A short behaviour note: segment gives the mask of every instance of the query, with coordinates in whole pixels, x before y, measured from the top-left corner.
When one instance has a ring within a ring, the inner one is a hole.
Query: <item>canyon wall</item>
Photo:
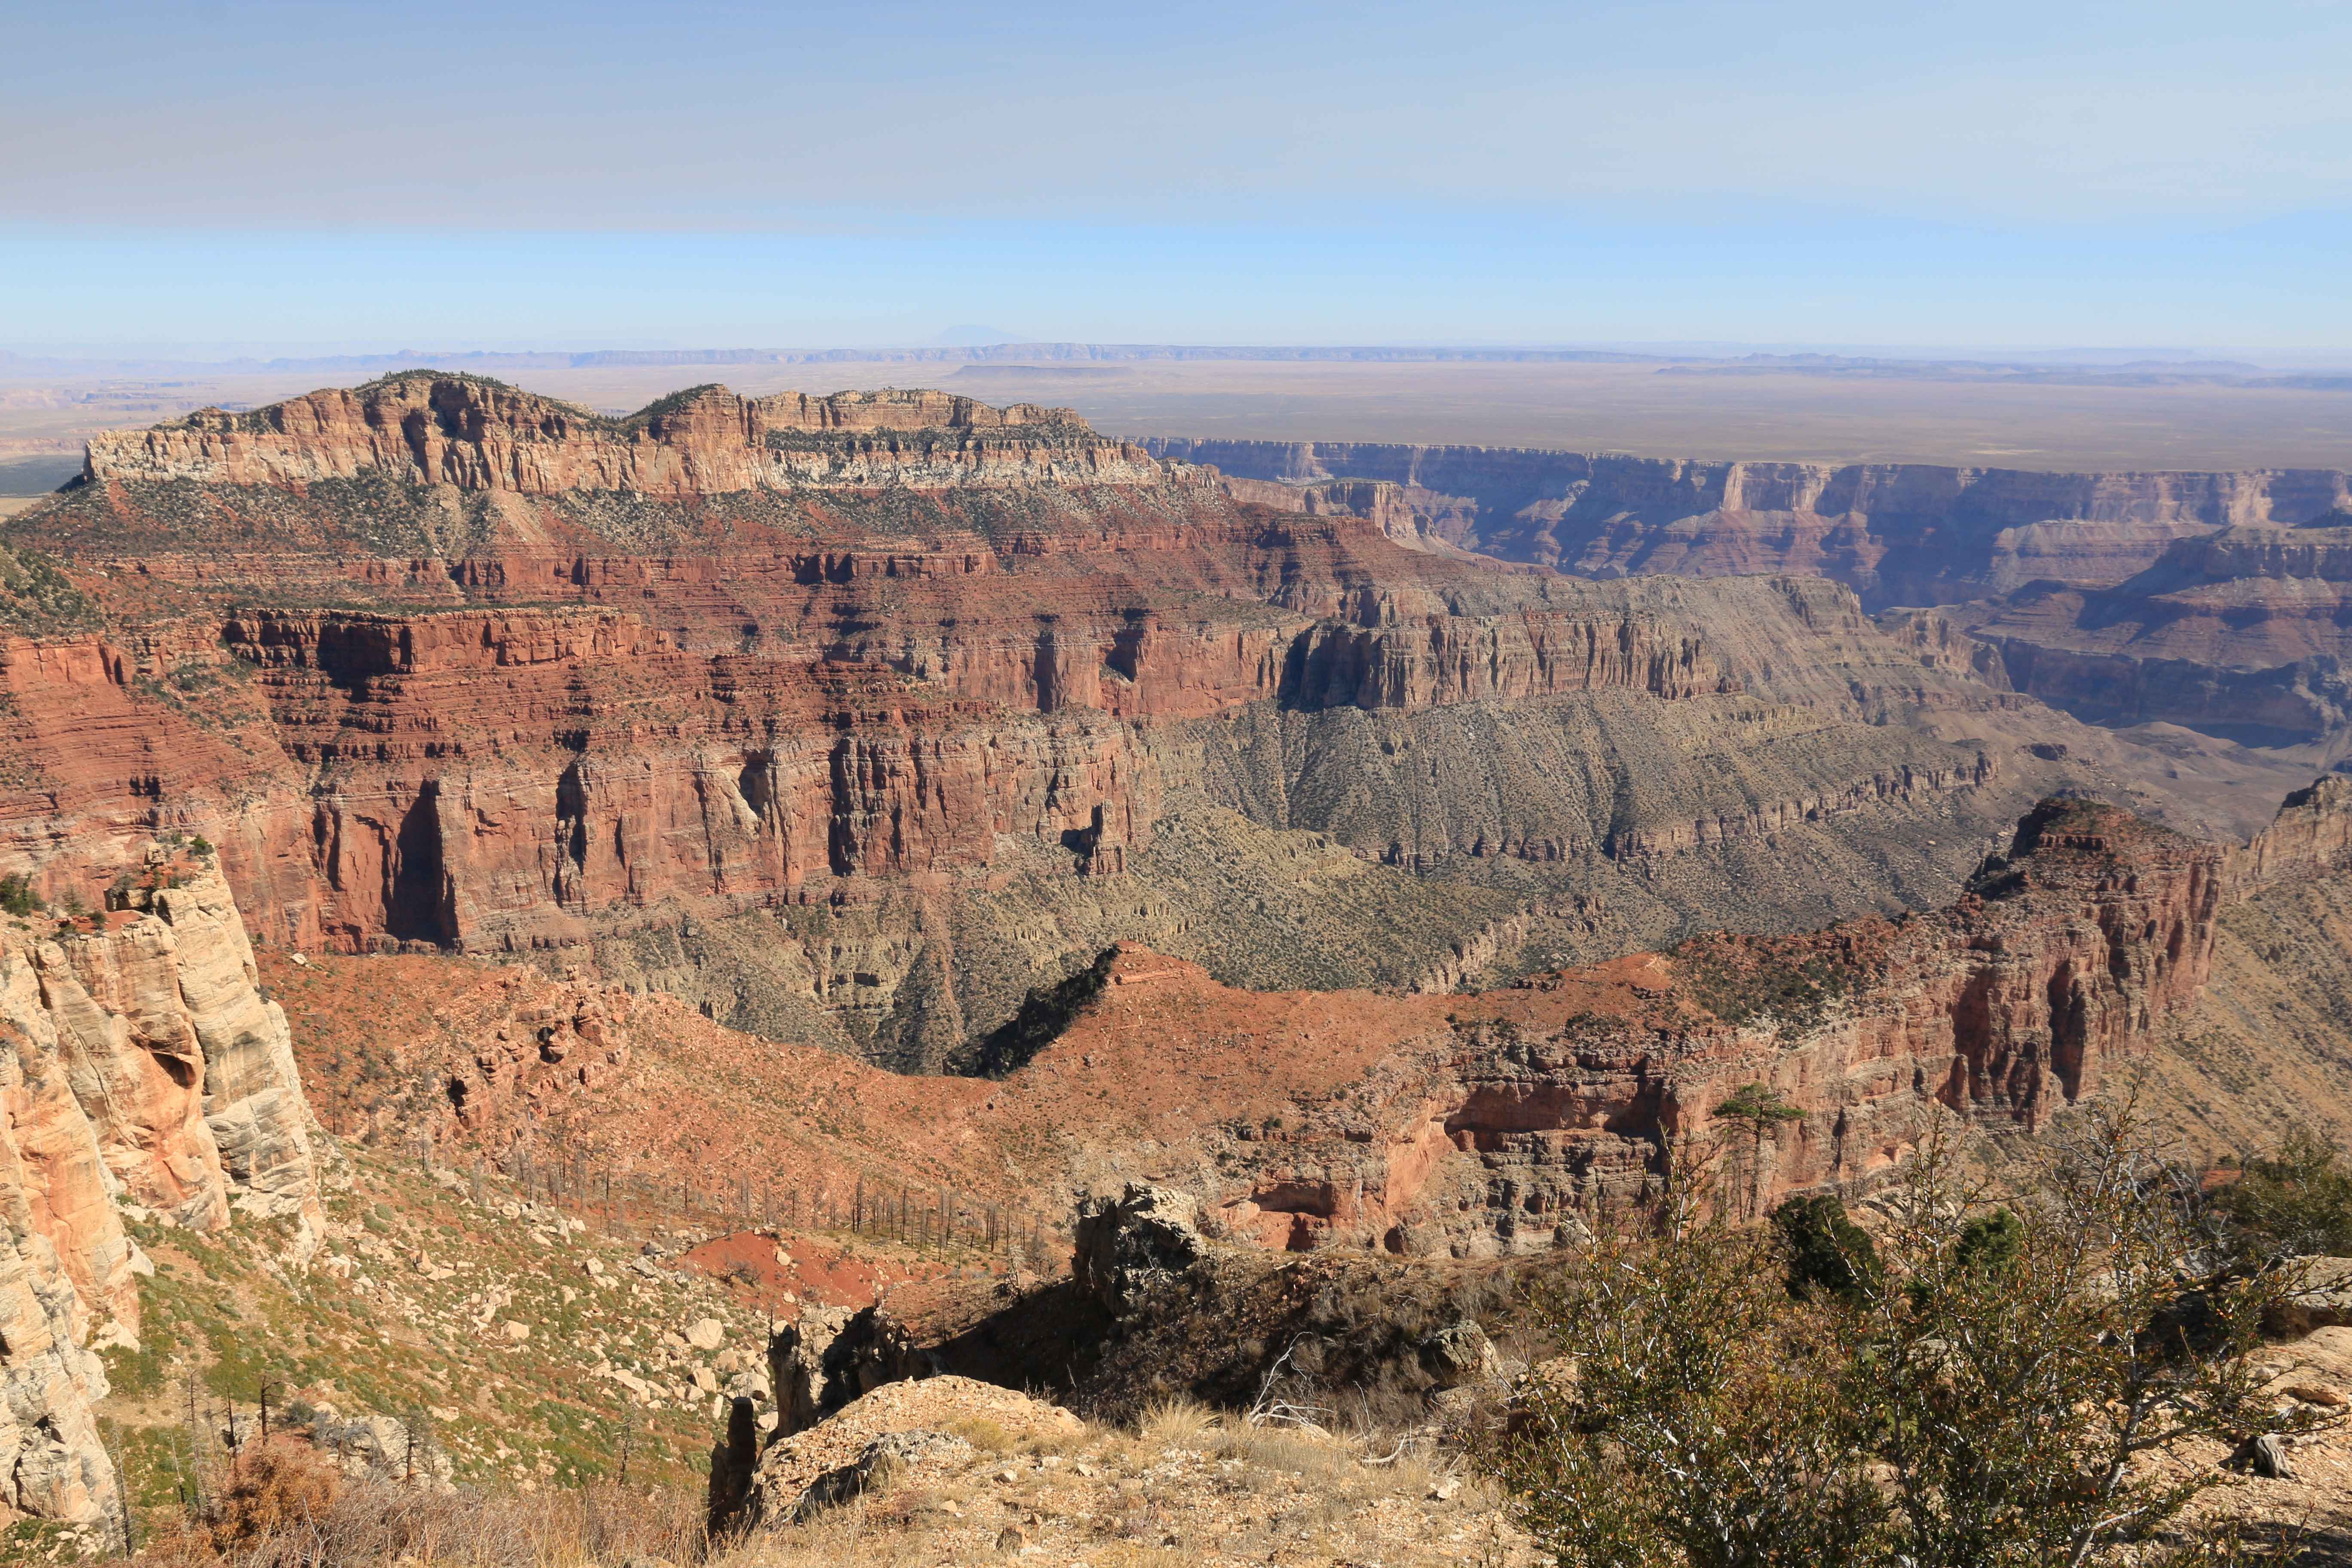
[[[759,1030],[925,1068],[1122,936],[1173,946],[1246,984],[1406,984],[1455,960],[1458,938],[1534,910],[1601,901],[1609,914],[1531,927],[1580,957],[1659,942],[1730,918],[1776,930],[1945,898],[2002,823],[2054,787],[2134,795],[2125,748],[2104,749],[1922,636],[1889,637],[1846,588],[1810,577],[1580,579],[1467,554],[1344,512],[1276,511],[1219,493],[1208,470],[1118,451],[1070,416],[919,392],[751,400],[700,387],[612,421],[475,378],[418,374],[93,443],[87,483],[9,521],[7,545],[53,562],[74,614],[0,609],[0,868],[89,898],[164,829],[209,837],[257,936],[295,949],[531,952],[587,943],[617,973]],[[1097,467],[1031,463],[1034,441]]]
[[[1970,635],[1999,649],[2015,687],[2091,721],[2119,725],[2166,721],[2255,744],[2295,744],[2331,738],[2352,718],[2352,528],[2238,528],[2176,541],[2146,570],[2108,587],[2035,583],[1998,602],[1968,609]]]
[[[1990,858],[1956,905],[1930,915],[1853,922],[1791,939],[1714,935],[1664,952],[1534,978],[1515,988],[1411,1005],[1433,1015],[1355,1081],[1218,1145],[1218,1210],[1234,1232],[1269,1246],[1301,1248],[1346,1243],[1465,1255],[1547,1247],[1596,1212],[1654,1196],[1675,1161],[1712,1164],[1715,1200],[1755,1215],[1794,1191],[1866,1190],[1943,1122],[1986,1132],[2031,1131],[2108,1083],[2199,997],[2211,970],[2219,915],[2235,901],[2294,882],[2339,877],[2352,858],[2352,784],[2329,777],[2288,799],[2273,828],[2240,849],[2188,839],[2105,805],[2047,800],[2021,821],[2008,853]],[[1790,1108],[1791,1119],[1747,1125],[1731,1108],[1736,1091],[1749,1084]]]
[[[1793,571],[1830,576],[1853,586],[1870,606],[1952,603],[2005,592],[2041,578],[2089,586],[2116,583],[2151,564],[2174,539],[2233,526],[2302,525],[2344,504],[2352,491],[2342,470],[2065,473],[1920,465],[1831,465],[1647,458],[1515,448],[1354,443],[1289,443],[1153,437],[1143,444],[1155,456],[1213,467],[1253,488],[1276,483],[1318,498],[1307,510],[1330,505],[1338,482],[1384,482],[1396,489],[1357,500],[1378,503],[1392,533],[1418,532],[1496,555],[1587,575],[1668,572],[1699,575]]]
[[[323,390],[245,415],[205,409],[170,426],[100,437],[88,446],[86,482],[154,482],[290,487],[376,472],[464,490],[548,495],[577,490],[625,491],[665,500],[764,488],[1075,484],[1160,485],[1171,476],[1135,446],[1093,435],[1071,412],[1017,404],[1000,410],[939,392],[845,393],[820,398],[793,393],[750,400],[716,386],[678,393],[623,421],[478,377],[415,372],[349,390]]]
[[[40,1518],[90,1522],[115,1516],[117,1482],[90,1412],[108,1387],[93,1342],[137,1346],[140,1320],[137,1276],[152,1270],[123,1228],[125,1211],[203,1231],[222,1228],[236,1215],[291,1220],[294,1257],[306,1257],[322,1222],[306,1104],[283,1011],[260,993],[250,946],[226,882],[211,858],[154,847],[96,916],[0,919],[0,1198],[6,1240],[0,1266],[0,1508]]]

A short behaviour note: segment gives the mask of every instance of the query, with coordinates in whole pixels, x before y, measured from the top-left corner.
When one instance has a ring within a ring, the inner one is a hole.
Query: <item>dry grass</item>
[[[1019,1444],[1013,1434],[1000,1422],[984,1416],[971,1415],[956,1417],[943,1424],[944,1430],[969,1442],[974,1449],[983,1454],[999,1455],[1015,1451]]]
[[[1199,1402],[1179,1396],[1155,1400],[1144,1408],[1137,1422],[1138,1439],[1148,1447],[1201,1448],[1210,1434],[1220,1429],[1223,1417]]]
[[[464,1489],[449,1491],[366,1479],[348,1479],[322,1489],[304,1485],[290,1464],[286,1483],[275,1478],[247,1489],[253,1496],[213,1510],[214,1517],[160,1535],[142,1552],[140,1562],[200,1568],[363,1568],[405,1561],[453,1568],[581,1568],[645,1557],[686,1563],[703,1555],[702,1500],[681,1489],[625,1489],[606,1483],[578,1490],[526,1494]]]

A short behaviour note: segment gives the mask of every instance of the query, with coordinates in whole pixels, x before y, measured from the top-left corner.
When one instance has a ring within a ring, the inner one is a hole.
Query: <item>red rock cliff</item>
[[[1719,1196],[1757,1214],[1792,1191],[1863,1187],[1901,1162],[1940,1119],[1990,1131],[2036,1130],[2061,1108],[2100,1091],[2122,1062],[2148,1045],[2162,1020],[2194,999],[2210,973],[2215,918],[2230,897],[2275,880],[2341,870],[2352,838],[2352,791],[2332,778],[2290,798],[2273,829],[2239,851],[2181,837],[2111,807],[2056,799],[2039,805],[1958,904],[1936,915],[1844,924],[1805,938],[1704,938],[1675,951],[1538,979],[1516,990],[1409,1003],[1432,1014],[1426,1036],[1373,1066],[1360,1087],[1310,1110],[1305,1123],[1227,1144],[1228,1159],[1255,1173],[1223,1211],[1240,1232],[1274,1246],[1309,1247],[1357,1237],[1399,1249],[1476,1253],[1544,1247],[1601,1203],[1627,1203],[1655,1188],[1677,1146],[1717,1162]],[[1758,1131],[1718,1111],[1743,1084],[1763,1084],[1801,1115]]]

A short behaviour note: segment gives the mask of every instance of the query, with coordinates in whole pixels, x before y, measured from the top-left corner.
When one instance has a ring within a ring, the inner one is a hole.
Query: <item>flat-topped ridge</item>
[[[482,376],[415,370],[352,387],[323,389],[245,413],[211,408],[144,430],[107,434],[88,444],[85,480],[294,488],[373,473],[466,490],[548,495],[579,491],[628,492],[671,500],[757,489],[954,488],[1033,483],[1159,485],[1171,468],[1132,445],[1096,434],[1075,411],[1023,403],[999,407],[936,389],[891,389],[745,397],[715,384],[681,390],[618,418]]]

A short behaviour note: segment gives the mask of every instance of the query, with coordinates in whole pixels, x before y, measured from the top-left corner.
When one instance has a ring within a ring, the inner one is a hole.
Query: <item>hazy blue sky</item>
[[[1759,342],[2352,347],[2352,5],[2331,0],[1978,3],[1226,5],[1127,8],[1050,5],[402,4],[0,4],[0,342],[373,346],[800,345],[920,341],[961,322],[1031,336],[1119,341],[1348,342],[1735,339]]]

